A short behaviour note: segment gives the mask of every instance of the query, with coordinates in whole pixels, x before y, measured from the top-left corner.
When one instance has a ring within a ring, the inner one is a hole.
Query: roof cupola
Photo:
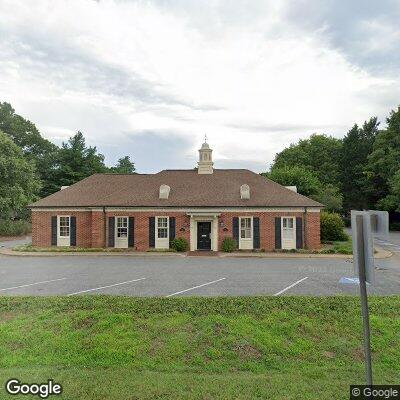
[[[212,174],[213,172],[212,150],[207,142],[207,138],[205,135],[205,140],[200,150],[199,151],[198,173],[199,174]]]

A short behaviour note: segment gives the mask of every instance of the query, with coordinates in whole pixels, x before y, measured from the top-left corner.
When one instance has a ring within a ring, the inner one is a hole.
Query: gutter
[[[307,243],[307,233],[306,235],[307,229],[307,207],[304,207],[304,215],[303,222],[304,220],[303,227],[303,246],[306,250],[308,248]]]
[[[108,246],[105,245],[107,245],[106,230],[107,232],[106,225],[106,208],[107,207],[103,206],[103,227],[104,243],[104,248]]]

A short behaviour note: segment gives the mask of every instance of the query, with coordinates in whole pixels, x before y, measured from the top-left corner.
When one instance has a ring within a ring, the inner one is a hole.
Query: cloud
[[[298,2],[263,0],[229,2],[220,0],[200,2],[182,0],[122,1],[59,0],[56,8],[51,0],[37,0],[34,11],[22,0],[2,0],[0,4],[0,101],[10,101],[18,112],[36,123],[45,136],[57,142],[65,139],[69,132],[83,131],[89,144],[96,145],[110,163],[129,152],[141,172],[170,168],[192,168],[196,160],[198,147],[206,132],[214,151],[216,166],[248,167],[260,170],[273,160],[275,153],[289,144],[316,131],[341,137],[355,122],[360,123],[376,114],[382,120],[396,104],[400,95],[398,3],[384,0],[377,11],[371,2],[326,2],[303,0]]]

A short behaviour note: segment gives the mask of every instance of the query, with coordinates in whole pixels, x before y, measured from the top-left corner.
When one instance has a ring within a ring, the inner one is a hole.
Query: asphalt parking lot
[[[318,295],[358,294],[358,287],[339,283],[340,278],[344,276],[349,277],[353,275],[352,260],[327,258],[285,258],[275,259],[245,258],[191,257],[167,256],[125,257],[117,256],[78,256],[30,257],[0,256],[0,295],[7,296],[32,295],[96,295],[101,294],[139,296],[159,296],[163,297],[188,296]],[[383,245],[395,253],[391,258],[376,260],[377,269],[376,273],[377,284],[369,288],[370,294],[400,294],[400,240],[390,241]]]

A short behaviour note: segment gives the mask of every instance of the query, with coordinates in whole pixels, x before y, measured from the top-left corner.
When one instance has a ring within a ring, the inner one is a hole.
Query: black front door
[[[197,222],[197,249],[200,250],[211,250],[211,222]]]

